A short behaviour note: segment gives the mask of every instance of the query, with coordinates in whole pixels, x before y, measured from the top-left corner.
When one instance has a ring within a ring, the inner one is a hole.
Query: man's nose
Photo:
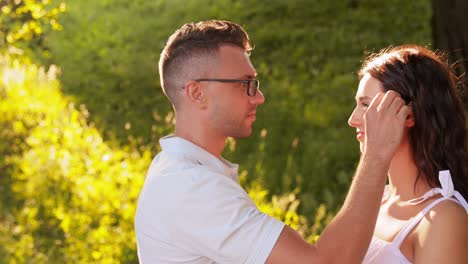
[[[259,105],[264,103],[265,101],[265,97],[263,93],[262,94],[261,90],[257,90],[257,92],[255,96],[251,97],[252,104],[254,104]]]

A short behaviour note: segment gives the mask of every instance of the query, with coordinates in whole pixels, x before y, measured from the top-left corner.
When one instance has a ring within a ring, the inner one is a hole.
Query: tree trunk
[[[434,48],[445,52],[448,58],[449,62],[452,66],[462,82],[461,89],[461,95],[466,111],[468,108],[468,31],[468,0],[432,0],[432,8],[433,12],[432,23],[432,30],[433,44]]]

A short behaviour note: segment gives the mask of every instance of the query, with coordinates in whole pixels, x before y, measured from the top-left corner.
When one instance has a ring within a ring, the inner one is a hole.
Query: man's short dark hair
[[[173,34],[171,36],[161,54],[159,64],[159,73],[163,90],[169,99],[175,106],[177,103],[177,90],[182,88],[187,80],[189,72],[201,67],[197,63],[203,63],[203,60],[216,56],[220,46],[224,44],[228,44],[237,46],[250,53],[252,47],[248,35],[244,29],[239,25],[229,21],[209,20],[195,23],[193,22],[185,24]],[[204,76],[196,76],[199,78]]]

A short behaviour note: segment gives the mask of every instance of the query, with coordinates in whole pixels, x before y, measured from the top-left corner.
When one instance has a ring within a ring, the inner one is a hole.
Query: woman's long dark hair
[[[411,102],[415,124],[409,131],[409,137],[414,159],[419,172],[416,182],[423,174],[431,187],[441,187],[437,176],[440,170],[450,170],[455,189],[461,193],[464,198],[468,200],[467,143],[464,109],[456,91],[457,84],[461,84],[443,57],[423,47],[415,45],[406,45],[383,50],[379,53],[369,56],[358,73],[360,77],[368,73],[382,83],[385,90],[393,90],[399,93],[407,103]]]

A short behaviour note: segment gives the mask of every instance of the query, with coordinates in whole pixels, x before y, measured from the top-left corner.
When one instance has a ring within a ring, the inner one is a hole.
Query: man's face
[[[206,111],[209,125],[221,135],[227,137],[242,138],[250,136],[252,132],[252,125],[256,119],[256,108],[266,100],[259,89],[255,96],[247,96],[246,84],[240,83],[206,82],[200,83],[206,86],[206,91],[209,101]],[[219,64],[210,74],[209,78],[247,80],[256,78],[256,72],[251,62],[247,53],[242,49],[238,47],[230,45],[222,45],[219,50]]]

